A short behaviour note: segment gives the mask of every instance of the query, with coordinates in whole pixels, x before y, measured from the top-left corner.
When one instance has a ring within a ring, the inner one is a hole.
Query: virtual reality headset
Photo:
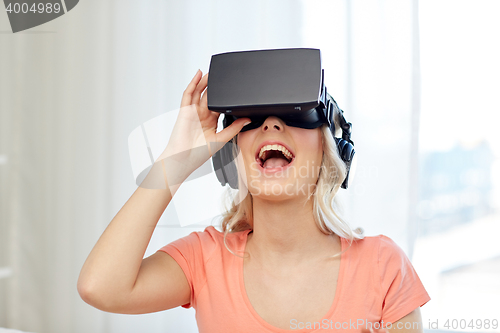
[[[236,118],[247,117],[253,121],[242,128],[242,132],[260,127],[268,116],[276,116],[289,126],[311,129],[327,124],[334,137],[336,128],[342,128],[342,138],[335,138],[342,159],[349,169],[355,152],[351,138],[351,124],[344,120],[343,112],[332,97],[327,92],[324,82],[324,72],[322,68],[320,50],[307,48],[293,48],[236,52],[232,52],[213,55],[210,64],[207,90],[208,110],[224,113],[223,128],[227,128]],[[233,188],[237,188],[237,175],[230,149],[223,149],[213,155],[213,164],[218,178],[222,185],[228,183]],[[341,186],[347,189],[349,173]],[[339,113],[340,123],[335,125],[335,113]]]
[[[291,126],[311,129],[318,127],[324,123],[331,124],[327,110],[328,100],[321,63],[320,50],[316,49],[277,49],[267,50],[223,53],[212,56],[209,72],[208,85],[208,109],[224,113],[227,126],[238,117],[251,117],[252,123],[244,127],[242,131],[259,127],[267,117],[273,115],[281,118],[287,125]]]

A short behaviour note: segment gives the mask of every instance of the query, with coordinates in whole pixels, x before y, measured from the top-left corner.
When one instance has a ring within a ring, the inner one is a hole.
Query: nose
[[[270,116],[266,118],[266,119],[261,127],[261,128],[263,132],[274,131],[283,131],[284,127],[284,122],[279,118],[274,116]]]

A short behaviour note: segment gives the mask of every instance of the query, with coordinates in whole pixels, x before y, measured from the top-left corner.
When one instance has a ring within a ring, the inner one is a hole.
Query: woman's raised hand
[[[206,91],[208,76],[198,71],[184,92],[180,110],[167,146],[148,172],[141,185],[115,216],[92,250],[83,267],[78,282],[78,291],[86,302],[104,311],[133,314],[156,312],[179,306],[188,303],[190,299],[190,287],[181,268],[172,257],[160,251],[145,259],[143,257],[159,219],[169,205],[176,190],[191,173],[206,162],[214,153],[239,132],[248,118],[239,119],[218,134],[216,131],[219,114],[208,110]],[[168,189],[171,191],[152,191],[148,189]]]
[[[181,104],[181,109],[190,106],[196,106],[198,117],[205,139],[207,143],[215,144],[215,150],[210,152],[212,155],[221,148],[226,143],[234,137],[241,130],[244,125],[251,120],[248,118],[242,118],[235,121],[229,126],[218,133],[216,132],[218,120],[220,113],[208,110],[207,101],[207,92],[206,90],[208,82],[208,73],[203,76],[200,70],[198,71],[184,92]],[[212,145],[209,145],[209,149],[212,149]]]
[[[169,186],[180,185],[191,173],[202,165],[216,152],[226,143],[234,137],[246,124],[250,122],[250,118],[241,118],[236,120],[228,127],[217,133],[217,126],[220,113],[208,110],[207,95],[208,73],[202,77],[202,73],[199,69],[196,74],[188,85],[182,96],[181,107],[169,141],[165,150],[157,161],[164,160],[163,167],[165,168]]]

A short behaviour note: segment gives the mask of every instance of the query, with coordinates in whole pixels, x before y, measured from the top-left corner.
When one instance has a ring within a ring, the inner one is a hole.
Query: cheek
[[[236,138],[236,143],[238,147],[240,152],[244,155],[249,150],[248,143],[249,141],[246,135],[239,133]]]
[[[237,141],[236,141],[239,148],[240,154],[242,158],[240,159],[240,163],[245,163],[245,165],[249,166],[255,161],[254,154],[251,150],[251,145],[252,139],[250,131],[245,131],[247,132],[239,133],[237,136]]]
[[[320,161],[322,159],[323,151],[322,137],[319,128],[314,130],[305,130],[309,132],[304,132],[301,138],[300,143],[304,150],[311,152],[308,155],[310,159],[317,160],[319,157]]]
[[[323,157],[323,150],[322,137],[321,133],[318,129],[313,132],[310,130],[308,130],[307,135],[302,135],[301,146],[302,150],[307,152],[305,156],[307,160],[306,164],[309,165],[310,174],[312,179],[317,179],[319,175]]]
[[[250,131],[241,132],[237,134],[236,138],[236,142],[239,147],[244,151],[246,151],[250,148],[251,144],[255,139],[255,135],[253,135],[252,130],[248,130]]]

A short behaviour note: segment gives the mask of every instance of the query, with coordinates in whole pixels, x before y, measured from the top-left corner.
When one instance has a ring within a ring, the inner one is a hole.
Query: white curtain
[[[415,41],[415,2],[410,0],[302,1],[297,0],[237,2],[228,0],[190,1],[104,1],[86,0],[60,18],[25,32],[0,35],[0,156],[1,189],[0,267],[8,267],[13,273],[0,280],[0,326],[41,333],[76,332],[197,332],[193,310],[175,309],[150,315],[130,316],[104,313],[85,304],[76,292],[76,281],[83,262],[105,227],[135,189],[127,148],[127,136],[136,127],[149,119],[178,107],[183,89],[199,67],[206,73],[211,54],[236,50],[293,47],[317,47],[322,49],[327,87],[353,125],[353,137],[359,157],[359,164],[353,187],[344,193],[347,216],[354,226],[363,226],[368,234],[387,234],[410,253],[412,235],[411,215],[412,195],[411,161],[415,156],[416,116],[418,112],[418,45]],[[154,234],[147,255],[167,243],[201,228],[176,228],[175,213],[169,206]],[[7,15],[0,13],[0,30],[9,31]]]

